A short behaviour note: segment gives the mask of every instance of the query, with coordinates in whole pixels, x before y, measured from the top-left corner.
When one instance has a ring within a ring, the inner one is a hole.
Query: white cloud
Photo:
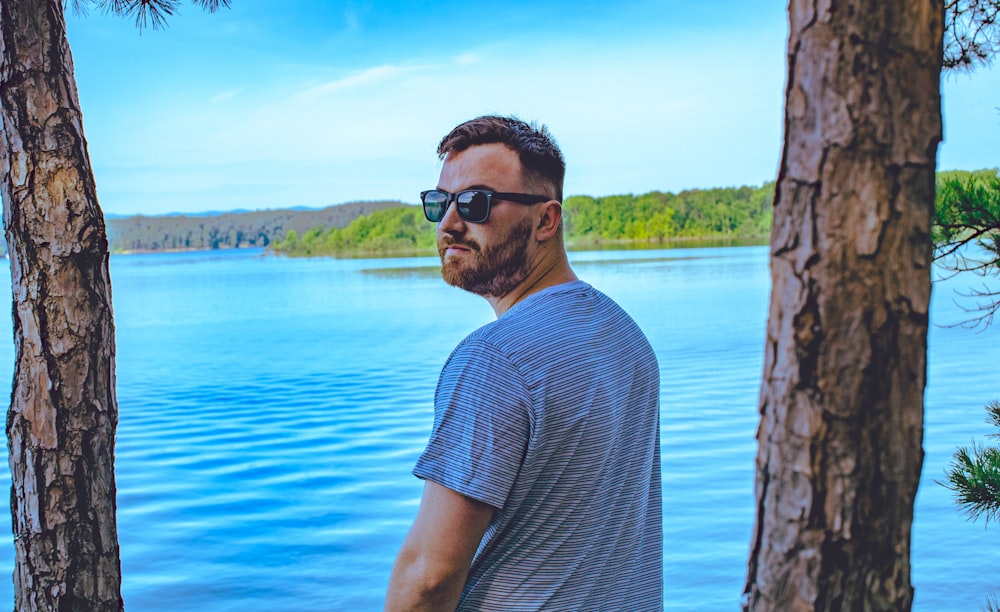
[[[243,90],[241,88],[237,89],[232,89],[218,93],[213,96],[209,99],[209,102],[216,103],[225,102],[237,97]]]
[[[460,66],[468,66],[477,64],[481,62],[483,58],[479,54],[468,52],[470,53],[463,53],[455,57],[454,62]]]
[[[387,65],[381,65],[352,73],[342,78],[319,85],[310,87],[297,94],[297,97],[306,98],[313,98],[325,96],[335,93],[362,88],[369,88],[398,78],[402,75],[420,69],[415,66]]]

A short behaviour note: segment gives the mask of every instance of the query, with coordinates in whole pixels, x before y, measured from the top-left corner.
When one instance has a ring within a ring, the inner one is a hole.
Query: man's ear
[[[536,229],[536,236],[539,241],[544,241],[549,239],[556,234],[561,225],[562,217],[562,207],[560,202],[556,200],[550,200],[541,204],[541,212]]]

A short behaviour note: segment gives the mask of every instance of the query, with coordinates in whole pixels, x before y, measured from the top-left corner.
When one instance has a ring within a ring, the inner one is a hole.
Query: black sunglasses
[[[489,216],[493,200],[504,200],[527,205],[548,201],[551,197],[518,193],[497,192],[481,189],[471,189],[452,194],[444,190],[434,189],[420,193],[425,216],[429,222],[439,222],[444,217],[450,203],[454,200],[456,204],[458,215],[464,220],[471,223],[485,223]]]

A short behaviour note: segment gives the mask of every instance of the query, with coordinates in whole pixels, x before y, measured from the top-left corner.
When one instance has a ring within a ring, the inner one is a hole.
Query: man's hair
[[[530,187],[543,188],[547,185],[555,190],[555,199],[562,200],[565,165],[564,158],[555,140],[544,125],[529,124],[515,117],[490,115],[478,117],[460,124],[441,140],[437,150],[440,160],[450,153],[459,153],[473,146],[498,143],[506,145],[518,154],[523,170],[523,178]]]

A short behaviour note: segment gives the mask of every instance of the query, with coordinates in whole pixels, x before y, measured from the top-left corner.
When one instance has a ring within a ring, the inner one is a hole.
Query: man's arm
[[[493,507],[430,481],[425,481],[421,503],[414,523],[407,535],[393,567],[385,604],[385,611],[454,610],[457,606],[474,555],[495,511]]]

